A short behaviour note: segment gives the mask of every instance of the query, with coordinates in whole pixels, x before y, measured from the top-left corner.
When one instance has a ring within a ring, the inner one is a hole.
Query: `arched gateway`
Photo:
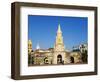
[[[57,64],[62,64],[62,56],[59,54],[57,57]]]

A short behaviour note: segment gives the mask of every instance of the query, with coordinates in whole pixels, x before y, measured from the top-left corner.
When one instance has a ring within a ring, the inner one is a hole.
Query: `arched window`
[[[59,54],[57,57],[57,64],[62,64],[62,56]]]

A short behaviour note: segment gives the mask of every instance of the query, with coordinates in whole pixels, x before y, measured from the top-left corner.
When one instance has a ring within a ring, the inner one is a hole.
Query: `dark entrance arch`
[[[57,64],[62,64],[62,57],[60,53],[57,57]]]
[[[45,64],[49,64],[48,61],[49,63],[47,56],[45,59],[44,57],[44,62]]]
[[[74,63],[74,57],[69,58],[71,59],[71,63]]]

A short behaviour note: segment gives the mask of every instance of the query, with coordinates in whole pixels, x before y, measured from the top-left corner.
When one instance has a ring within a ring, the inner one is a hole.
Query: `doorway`
[[[71,59],[71,63],[74,63],[74,57],[69,58]]]
[[[62,64],[62,57],[60,53],[57,57],[57,64]]]

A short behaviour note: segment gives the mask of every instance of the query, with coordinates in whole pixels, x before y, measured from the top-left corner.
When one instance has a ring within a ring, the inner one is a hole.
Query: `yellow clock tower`
[[[53,64],[66,64],[67,62],[66,53],[63,41],[63,38],[61,28],[59,23],[57,32],[56,41],[54,47],[53,61]]]
[[[58,26],[57,36],[56,37],[56,41],[54,46],[54,50],[57,51],[64,51],[64,45],[63,41],[62,32],[60,27],[60,23]]]

